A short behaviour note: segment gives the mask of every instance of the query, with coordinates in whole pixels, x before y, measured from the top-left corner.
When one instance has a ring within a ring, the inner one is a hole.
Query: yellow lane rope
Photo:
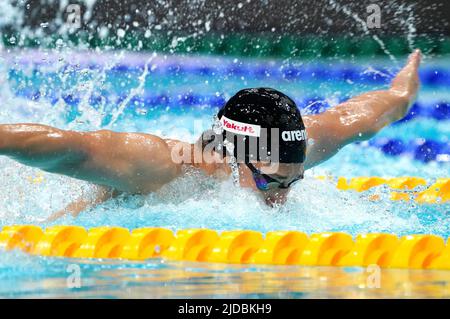
[[[245,230],[227,231],[220,233],[207,229],[190,229],[180,230],[174,235],[171,230],[160,228],[139,228],[132,231],[119,227],[99,227],[88,230],[78,226],[53,226],[43,230],[35,225],[15,225],[4,227],[0,233],[0,250],[20,249],[33,255],[84,258],[118,258],[136,260],[160,257],[172,260],[197,261],[225,263],[236,263],[296,265],[345,266],[366,266],[375,264],[381,267],[400,268],[450,269],[450,244],[445,245],[444,238],[432,235],[412,235],[399,238],[391,234],[370,234],[358,235],[354,241],[348,233],[322,233],[309,235],[295,231],[272,231],[263,236],[260,232]],[[373,177],[358,177],[348,180],[342,177],[337,180],[337,189],[362,192],[381,185],[385,185],[392,189],[391,200],[413,200],[419,203],[435,204],[450,202],[450,178],[439,178],[429,184],[424,178],[410,177],[389,178]],[[323,180],[332,179],[328,177],[318,177]]]
[[[406,201],[413,200],[420,204],[436,204],[450,202],[450,178],[438,178],[432,183],[427,183],[426,179],[415,177],[402,177],[392,178],[370,177],[356,177],[348,180],[343,177],[339,177],[337,183],[337,189],[348,191],[351,190],[359,192],[366,191],[374,187],[385,185],[391,189],[390,198],[393,200],[399,200]],[[320,175],[319,179],[323,180],[332,179]]]
[[[98,227],[88,230],[79,226],[52,226],[44,230],[34,225],[4,226],[0,234],[0,250],[20,249],[33,255],[81,258],[117,258],[133,260],[142,260],[159,257],[171,260],[242,264],[267,264],[323,266],[363,266],[376,265],[387,268],[444,269],[450,269],[450,242],[446,245],[443,238],[433,235],[410,235],[400,238],[391,234],[374,233],[359,235],[354,239],[347,233],[319,233],[308,236],[302,232],[292,231],[270,231],[264,236],[259,232],[247,230],[227,231],[221,233],[207,229],[189,229],[179,230],[175,235],[171,230],[162,228],[140,228],[130,231],[121,227]]]

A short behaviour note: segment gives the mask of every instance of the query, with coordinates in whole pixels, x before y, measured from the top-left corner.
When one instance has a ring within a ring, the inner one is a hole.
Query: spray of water
[[[158,54],[154,53],[146,60],[143,73],[139,76],[138,81],[139,81],[137,86],[131,90],[127,96],[112,113],[112,117],[109,124],[108,123],[107,128],[112,128],[116,122],[118,118],[124,111],[126,107],[132,98],[139,95],[143,95],[147,76],[149,72],[149,65],[154,59]]]
[[[396,66],[400,66],[398,61],[395,57],[387,48],[384,42],[376,35],[372,35],[370,31],[367,26],[366,22],[362,19],[355,13],[350,10],[347,6],[339,4],[334,0],[329,0],[329,2],[330,6],[339,12],[340,11],[341,11],[356,21],[360,26],[363,31],[367,36],[371,36],[380,46],[383,51],[391,60]]]
[[[414,6],[415,8],[414,4],[411,4],[411,5],[404,7],[408,14],[408,17],[405,22],[406,23],[407,31],[406,36],[408,44],[408,46],[411,52],[415,50],[416,48],[414,42],[415,44],[416,30],[417,32],[415,25]],[[399,11],[402,12],[403,7],[403,5]]]
[[[78,110],[80,114],[75,121],[70,122],[67,126],[71,129],[96,129],[102,127],[106,113],[106,102],[103,98],[101,104],[97,110],[93,108],[90,102],[90,98],[97,92],[101,91],[104,87],[108,72],[112,70],[123,57],[125,53],[121,52],[116,54],[112,60],[107,62],[100,72],[95,72],[85,69],[85,70],[89,75],[90,79],[87,81],[82,83],[73,90],[83,97],[82,98],[78,106]],[[70,72],[58,72],[58,74],[64,74],[62,81],[64,85]],[[117,114],[114,118],[115,122],[118,116]],[[65,56],[67,56],[66,52]]]

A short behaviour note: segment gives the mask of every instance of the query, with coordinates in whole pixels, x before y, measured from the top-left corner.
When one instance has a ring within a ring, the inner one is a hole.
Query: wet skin
[[[102,202],[120,192],[146,194],[155,191],[176,178],[184,174],[183,166],[193,166],[206,174],[221,178],[229,177],[230,171],[229,165],[222,163],[193,163],[185,161],[173,161],[173,154],[179,153],[179,149],[189,152],[195,151],[195,146],[184,142],[165,139],[150,134],[136,133],[121,133],[104,130],[92,132],[67,131],[39,124],[2,124],[0,128],[0,153],[26,165],[37,167],[48,172],[61,174],[98,184],[98,191],[90,198],[81,198],[64,209],[51,216],[51,220],[68,213],[74,215],[91,206]],[[418,71],[421,55],[418,50],[411,54],[405,66],[392,81],[389,89],[370,92],[357,96],[320,114],[303,117],[309,138],[305,164],[281,164],[274,170],[262,163],[254,163],[257,168],[280,181],[290,182],[305,170],[326,161],[346,145],[350,143],[369,139],[384,127],[404,117],[408,112],[415,98],[419,86]],[[274,189],[263,192],[257,189],[250,170],[244,165],[239,165],[240,186],[254,188],[268,205],[283,204],[290,189]]]

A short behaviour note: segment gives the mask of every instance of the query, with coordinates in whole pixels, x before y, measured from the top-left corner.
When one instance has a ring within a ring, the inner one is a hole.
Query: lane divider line
[[[293,265],[316,266],[355,266],[366,267],[370,265],[377,265],[383,268],[430,269],[450,269],[450,241],[445,244],[444,239],[438,236],[421,234],[404,236],[400,238],[392,234],[375,233],[358,235],[354,240],[350,234],[327,232],[308,235],[297,231],[273,231],[266,234],[250,230],[225,231],[221,233],[208,229],[183,229],[174,234],[167,228],[140,228],[130,231],[126,228],[105,226],[92,228],[87,230],[79,226],[51,226],[44,230],[34,225],[15,225],[4,227],[0,233],[0,247],[4,251],[19,249],[34,255],[75,258],[102,258],[132,260],[144,260],[157,257],[169,260],[237,264]]]

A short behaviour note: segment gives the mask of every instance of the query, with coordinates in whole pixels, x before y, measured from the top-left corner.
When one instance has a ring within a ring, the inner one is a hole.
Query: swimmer
[[[285,204],[291,186],[302,179],[305,171],[329,159],[347,144],[369,139],[386,126],[403,118],[408,112],[414,100],[419,87],[418,70],[421,58],[420,50],[416,50],[410,56],[405,66],[396,76],[388,89],[366,93],[350,99],[322,113],[302,117],[293,100],[277,90],[265,88],[243,89],[233,96],[219,112],[213,129],[204,133],[195,144],[191,144],[142,133],[122,133],[105,130],[89,132],[68,131],[37,124],[0,124],[0,153],[28,166],[36,167],[48,172],[65,175],[98,185],[91,198],[82,198],[49,217],[50,221],[66,214],[76,216],[82,211],[103,202],[120,193],[145,194],[156,191],[166,184],[183,175],[186,167],[192,167],[217,178],[225,178],[233,174],[229,164],[234,160],[240,186],[254,189],[269,206]]]

